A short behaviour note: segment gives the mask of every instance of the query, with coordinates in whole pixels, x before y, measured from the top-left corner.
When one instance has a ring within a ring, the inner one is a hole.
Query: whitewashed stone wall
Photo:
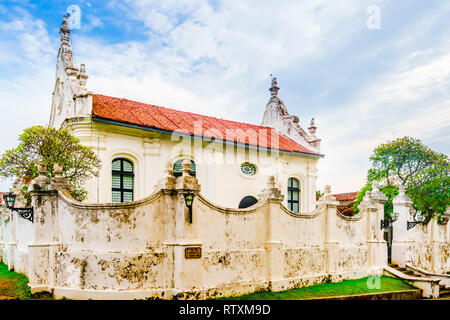
[[[400,188],[400,193],[394,200],[394,211],[399,213],[399,217],[397,221],[393,223],[393,235],[392,262],[404,266],[408,264],[426,271],[434,273],[450,273],[450,223],[438,223],[437,219],[432,218],[428,224],[418,224],[407,231],[407,222],[414,221],[415,210],[411,207],[411,201],[405,194],[404,188]]]
[[[169,169],[159,191],[142,200],[124,204],[82,204],[71,199],[68,193],[50,182],[33,183],[33,201],[35,220],[33,224],[16,223],[14,229],[10,220],[1,219],[1,253],[4,262],[13,267],[20,266],[20,271],[28,275],[32,291],[53,291],[57,297],[80,298],[85,299],[204,298],[243,294],[261,290],[277,291],[319,283],[381,274],[386,261],[386,244],[383,240],[379,224],[383,202],[376,192],[369,193],[362,205],[360,214],[350,219],[339,215],[336,210],[337,201],[328,193],[320,199],[316,210],[297,214],[290,212],[282,203],[283,198],[273,177],[261,194],[261,201],[252,207],[244,209],[231,209],[217,206],[201,195],[197,179],[186,174],[189,170],[186,161],[183,176],[175,179]],[[183,195],[184,191],[196,193],[190,225]],[[200,259],[185,259],[185,247],[201,247],[202,255]],[[14,246],[10,245],[9,234],[16,233]],[[15,219],[23,219],[12,213]],[[29,236],[19,235],[27,231]]]

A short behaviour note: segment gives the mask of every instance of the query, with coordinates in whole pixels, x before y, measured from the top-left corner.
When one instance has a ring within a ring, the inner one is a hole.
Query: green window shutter
[[[299,211],[299,204],[300,190],[299,185],[300,185],[298,180],[294,178],[289,178],[288,181],[288,189],[287,187],[288,199],[287,201],[288,205],[288,209],[292,211],[293,212],[298,213]]]
[[[133,177],[131,176],[123,176],[123,189],[133,189]]]
[[[115,160],[112,163],[112,170],[115,171],[121,171],[121,160],[119,159]]]
[[[129,202],[133,201],[133,194],[132,192],[128,192],[126,191],[123,193],[124,197],[123,202]]]
[[[123,161],[123,170],[124,172],[128,172],[132,173],[133,171],[133,167],[131,163],[127,161]]]
[[[131,162],[125,159],[115,159],[112,163],[112,202],[115,203],[128,202],[133,201],[134,182],[133,165]]]
[[[120,175],[116,174],[113,174],[112,177],[112,188],[121,188],[120,179]]]
[[[121,192],[119,191],[112,191],[112,202],[115,203],[121,203]]]

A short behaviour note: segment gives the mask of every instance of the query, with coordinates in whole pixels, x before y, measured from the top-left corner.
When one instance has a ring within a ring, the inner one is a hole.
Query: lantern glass
[[[416,216],[416,221],[421,223],[422,222],[424,221],[424,217],[421,213],[417,213]]]
[[[4,202],[5,200],[6,205],[8,208],[12,208],[14,207],[16,195],[15,195],[12,193],[4,193],[3,196]]]
[[[399,213],[397,212],[393,212],[392,216],[392,220],[395,221],[398,219],[399,215]]]
[[[189,207],[193,206],[192,205],[193,199],[193,195],[191,194],[186,194],[185,197],[186,206]]]

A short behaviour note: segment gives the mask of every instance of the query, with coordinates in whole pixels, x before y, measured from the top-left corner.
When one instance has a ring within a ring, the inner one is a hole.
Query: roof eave
[[[321,154],[316,154],[296,151],[292,151],[270,148],[252,145],[246,144],[239,142],[234,142],[226,140],[210,138],[202,136],[192,135],[184,133],[166,130],[161,129],[157,128],[138,125],[130,123],[124,122],[103,118],[93,115],[92,117],[93,121],[101,122],[116,125],[138,129],[155,132],[163,133],[168,134],[172,134],[189,137],[196,139],[201,139],[205,141],[212,141],[221,142],[227,144],[236,144],[242,146],[247,146],[252,149],[260,149],[279,152],[280,153],[298,155],[315,158],[324,158],[325,155]]]

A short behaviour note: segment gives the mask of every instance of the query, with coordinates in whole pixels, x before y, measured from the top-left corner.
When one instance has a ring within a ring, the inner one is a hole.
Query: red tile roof
[[[177,132],[185,134],[235,142],[284,151],[301,153],[322,156],[321,154],[311,151],[279,133],[273,128],[226,120],[216,118],[167,108],[98,94],[94,94],[92,114],[94,119],[104,120],[133,125],[140,127],[152,128],[170,132]]]
[[[358,192],[350,192],[348,193],[332,194],[336,199],[338,201],[352,200],[356,199]]]

